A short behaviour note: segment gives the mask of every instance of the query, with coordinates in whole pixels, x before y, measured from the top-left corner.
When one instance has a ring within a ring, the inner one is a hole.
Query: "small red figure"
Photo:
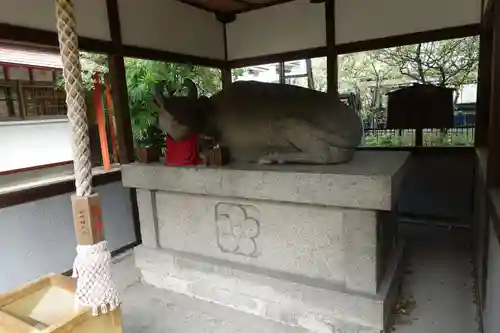
[[[192,166],[201,164],[202,162],[199,155],[198,138],[198,133],[194,133],[186,138],[181,140],[175,141],[171,137],[167,135],[166,140],[166,154],[165,165],[170,166]]]

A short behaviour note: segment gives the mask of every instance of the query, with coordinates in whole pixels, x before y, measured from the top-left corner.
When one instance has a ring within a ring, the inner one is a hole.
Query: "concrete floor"
[[[474,302],[474,281],[472,276],[471,249],[468,241],[469,231],[456,229],[450,230],[443,228],[407,225],[402,227],[402,236],[407,239],[408,249],[408,267],[403,284],[401,299],[393,330],[397,333],[471,333],[478,332],[478,325],[476,321],[476,306]]]
[[[476,307],[474,303],[472,268],[470,262],[470,248],[467,240],[468,230],[450,230],[420,226],[403,226],[401,235],[407,239],[408,245],[409,264],[404,280],[399,308],[392,331],[398,333],[471,333],[478,332],[478,326],[476,322]],[[243,333],[268,332],[307,333],[301,329],[295,329],[227,308],[195,300],[188,297],[153,288],[140,283],[139,273],[134,266],[132,255],[128,253],[118,259],[114,267],[115,278],[122,295],[125,333]]]

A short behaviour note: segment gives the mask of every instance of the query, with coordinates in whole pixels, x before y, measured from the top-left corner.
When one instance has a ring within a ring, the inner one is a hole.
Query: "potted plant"
[[[157,126],[152,125],[147,129],[142,137],[138,139],[136,137],[136,157],[139,162],[144,163],[149,163],[158,162],[163,154],[165,147],[165,136],[161,130],[156,127]]]
[[[150,163],[159,161],[165,146],[165,134],[157,127],[158,121],[157,109],[152,105],[152,91],[155,84],[164,78],[164,74],[162,69],[165,65],[158,62],[148,61],[137,59],[126,59],[126,75],[133,134],[136,154],[136,158],[139,162],[146,163]]]

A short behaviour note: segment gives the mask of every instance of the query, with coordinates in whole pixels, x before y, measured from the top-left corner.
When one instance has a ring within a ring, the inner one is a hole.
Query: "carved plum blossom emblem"
[[[256,239],[259,235],[259,231],[260,226],[257,219],[258,211],[255,207],[251,206],[228,203],[218,203],[215,208],[216,221],[217,227],[217,242],[220,249],[224,252],[253,257],[257,256],[257,246]]]

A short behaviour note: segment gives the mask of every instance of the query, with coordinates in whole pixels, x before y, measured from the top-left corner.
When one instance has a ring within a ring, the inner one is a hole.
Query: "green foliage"
[[[246,69],[244,68],[236,68],[231,70],[232,81],[236,81],[239,77],[244,76],[246,73]]]
[[[80,52],[80,61],[82,69],[81,73],[82,77],[82,82],[85,90],[90,92],[93,88],[92,81],[92,77],[95,72],[98,72],[102,74],[107,74],[109,71],[107,59],[107,56],[102,54],[97,54],[84,52]],[[64,82],[63,77],[61,72],[55,83],[56,89],[64,89]]]
[[[133,131],[137,144],[141,146],[147,146],[156,145],[160,142],[164,142],[164,137],[161,131],[156,127],[157,119],[157,115],[154,107],[152,107],[152,91],[155,84],[165,79],[169,87],[181,93],[183,81],[188,78],[193,80],[197,85],[199,94],[209,96],[221,89],[221,83],[220,70],[198,66],[183,64],[167,63],[163,62],[129,58],[125,59],[126,77]]]
[[[152,89],[156,83],[165,80],[170,87],[177,90],[182,94],[182,84],[185,78],[191,79],[197,84],[199,95],[210,96],[222,88],[221,75],[221,70],[193,65],[172,63],[139,59],[125,58],[126,81],[129,99],[133,135],[137,146],[147,147],[152,146],[163,146],[165,141],[163,132],[157,128],[157,115],[155,109],[152,105]],[[80,56],[82,67],[82,79],[85,90],[89,92],[93,89],[92,76],[95,71],[104,74],[109,72],[107,55],[82,52]],[[62,88],[64,83],[62,76],[56,83],[56,88]]]
[[[132,128],[133,134],[137,145],[144,147],[153,146],[161,141],[160,131],[156,128],[157,118],[156,110],[151,106],[152,100],[151,93],[155,84],[164,79],[166,74],[166,66],[163,62],[150,61],[138,59],[125,59],[126,79],[129,101],[129,106],[131,114]]]

